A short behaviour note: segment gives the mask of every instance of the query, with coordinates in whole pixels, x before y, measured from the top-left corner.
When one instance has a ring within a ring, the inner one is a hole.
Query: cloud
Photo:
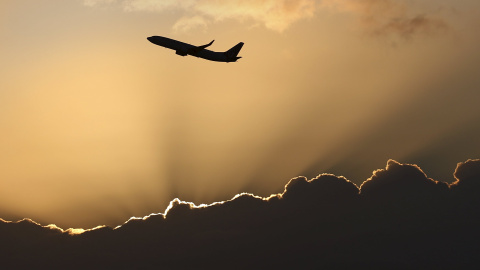
[[[419,200],[448,191],[448,184],[436,181],[427,177],[425,173],[416,165],[405,164],[401,164],[393,160],[389,160],[385,170],[376,170],[371,178],[370,178],[361,185],[361,191],[363,195],[369,198],[375,198],[375,200],[383,200],[384,202],[388,200],[407,200],[412,201],[412,198]]]
[[[141,218],[133,218],[117,228],[100,227],[75,234],[52,225],[43,226],[27,219],[17,222],[0,221],[0,252],[3,267],[99,268],[113,268],[222,269],[268,268],[289,269],[318,268],[392,268],[399,269],[478,268],[480,261],[475,251],[480,247],[478,227],[480,218],[478,193],[480,189],[480,160],[469,160],[464,163],[459,163],[455,172],[456,182],[450,185],[429,179],[418,166],[399,163],[390,159],[385,169],[378,170],[359,188],[343,177],[325,174],[309,180],[303,177],[297,177],[288,182],[283,193],[264,198],[248,194],[240,194],[228,201],[198,206],[192,203],[174,200],[163,214],[154,214]]]
[[[95,6],[107,4],[111,4],[115,2],[117,2],[117,0],[85,0],[83,1],[84,5],[92,7]]]
[[[237,0],[227,1],[205,0],[187,0],[183,1],[165,0],[84,0],[84,4],[88,6],[95,6],[115,3],[121,5],[125,11],[136,11],[163,12],[169,10],[183,11],[183,16],[174,24],[174,30],[188,31],[200,27],[205,28],[209,23],[227,20],[250,21],[262,24],[268,29],[281,32],[297,21],[308,18],[312,18],[321,7],[326,8],[330,11],[351,14],[357,16],[364,31],[371,35],[378,36],[393,35],[408,38],[418,34],[434,34],[446,31],[449,25],[438,13],[442,6],[437,3],[429,7],[425,5],[421,8],[411,2],[396,0],[260,0]]]
[[[408,38],[418,34],[435,34],[445,32],[448,28],[448,23],[439,15],[441,8],[441,4],[436,3],[429,7],[419,7],[411,2],[395,0],[322,0],[323,6],[340,12],[344,12],[352,14],[358,17],[363,31],[371,35],[378,36],[393,35]]]
[[[392,33],[400,36],[405,38],[409,38],[417,34],[435,34],[439,33],[444,32],[448,29],[447,23],[439,18],[431,17],[428,15],[422,14],[411,17],[407,17],[393,18],[376,27],[372,30],[372,34],[377,35],[384,35]]]
[[[173,26],[173,30],[178,31],[187,32],[194,29],[200,28],[204,30],[208,27],[207,26],[208,22],[206,21],[204,17],[198,16],[195,16],[191,17],[183,17],[178,20]]]
[[[174,30],[188,30],[193,29],[199,26],[205,27],[208,23],[227,20],[248,21],[250,20],[256,23],[260,23],[270,30],[281,32],[287,29],[291,24],[302,19],[312,17],[316,8],[316,0],[237,0],[227,1],[205,0],[187,0],[183,1],[165,0],[126,0],[122,1],[116,0],[85,0],[84,4],[88,6],[117,3],[121,5],[125,11],[131,11],[163,12],[169,10],[176,10],[185,13],[174,25]]]

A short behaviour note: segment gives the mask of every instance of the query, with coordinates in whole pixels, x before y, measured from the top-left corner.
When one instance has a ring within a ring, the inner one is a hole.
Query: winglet
[[[198,46],[196,48],[197,50],[201,50],[206,48],[212,45],[215,40],[213,40],[209,43],[204,45]]]

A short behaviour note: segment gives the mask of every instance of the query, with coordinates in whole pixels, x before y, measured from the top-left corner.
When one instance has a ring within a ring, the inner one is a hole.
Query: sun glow
[[[312,1],[236,1],[226,4],[220,1],[191,1],[186,4],[159,5],[157,1],[49,1],[36,4],[21,0],[2,4],[0,31],[3,38],[0,47],[0,176],[2,187],[0,191],[0,217],[11,220],[27,217],[45,224],[54,223],[63,228],[91,228],[101,224],[116,226],[132,216],[144,216],[166,209],[165,216],[175,203],[197,208],[224,201],[242,192],[266,196],[280,193],[285,180],[301,175],[311,178],[321,173],[344,175],[358,186],[389,159],[418,164],[435,180],[450,181],[451,164],[477,156],[480,116],[478,71],[480,67],[478,1],[443,1],[442,8],[433,0],[420,5],[404,3],[401,8],[380,5],[395,1],[327,1],[339,5],[327,8]],[[229,64],[211,63],[192,57],[181,57],[149,43],[145,37],[162,34],[198,46],[215,39],[212,50],[227,50],[240,41],[245,43],[239,62]],[[449,10],[462,10],[462,16],[453,15]],[[82,229],[71,229],[72,234]]]

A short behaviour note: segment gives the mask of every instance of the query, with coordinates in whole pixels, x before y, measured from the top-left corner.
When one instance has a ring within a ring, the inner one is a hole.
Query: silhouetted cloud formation
[[[240,194],[228,201],[199,206],[176,199],[170,205],[164,214],[155,214],[142,218],[133,218],[117,228],[101,227],[83,232],[65,231],[52,225],[43,227],[29,219],[14,223],[0,220],[0,234],[2,267],[48,267],[70,269],[156,268],[165,269],[309,269],[355,268],[366,269],[378,268],[389,269],[471,269],[480,266],[479,250],[480,200],[478,194],[480,190],[480,160],[469,160],[464,163],[459,163],[455,172],[456,182],[450,185],[429,179],[419,167],[389,160],[386,169],[378,170],[359,188],[345,178],[323,173],[310,181],[301,176],[290,180],[283,193],[264,198],[248,194]]]

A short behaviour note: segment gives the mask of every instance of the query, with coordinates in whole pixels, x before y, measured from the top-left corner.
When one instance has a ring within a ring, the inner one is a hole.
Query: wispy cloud
[[[188,30],[196,28],[200,26],[204,27],[209,23],[221,21],[228,19],[242,21],[251,20],[257,23],[261,23],[267,28],[272,30],[281,32],[285,30],[293,23],[299,20],[313,16],[316,8],[317,0],[236,0],[226,1],[204,0],[187,0],[183,1],[163,0],[84,0],[85,5],[92,6],[115,3],[121,5],[125,11],[138,11],[161,12],[168,10],[180,10],[185,12],[184,16],[178,20],[174,26],[174,30]]]
[[[194,29],[198,29],[199,28],[204,30],[207,28],[208,22],[204,17],[196,15],[196,16],[187,17],[183,17],[178,20],[177,21],[174,25],[173,28],[174,31],[178,31],[187,32]]]
[[[116,0],[85,0],[83,1],[84,5],[89,6],[91,7],[100,5],[105,4],[110,4],[118,1]]]
[[[169,10],[184,11],[183,16],[177,21],[173,27],[175,31],[187,31],[199,28],[205,29],[209,24],[229,19],[240,21],[251,21],[262,24],[268,29],[280,32],[284,31],[294,23],[300,20],[313,17],[318,9],[325,8],[332,12],[352,14],[357,17],[363,31],[375,36],[394,35],[407,38],[417,34],[432,34],[446,30],[448,26],[447,22],[434,12],[439,10],[441,4],[424,5],[420,7],[411,2],[396,0],[235,0],[227,1],[205,0],[186,0],[182,1],[168,0],[84,0],[85,5],[90,6],[113,4],[119,5],[126,11],[136,11],[163,12]]]
[[[358,18],[362,30],[371,35],[377,36],[394,35],[407,38],[417,34],[434,34],[442,32],[448,29],[448,24],[438,13],[441,8],[440,4],[433,6],[428,6],[419,7],[410,2],[395,0],[322,0],[323,7],[339,12],[343,12],[352,14]]]

